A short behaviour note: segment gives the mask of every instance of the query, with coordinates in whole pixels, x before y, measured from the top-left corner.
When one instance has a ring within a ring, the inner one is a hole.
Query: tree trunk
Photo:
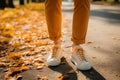
[[[115,3],[119,3],[119,0],[114,0]]]
[[[36,2],[36,0],[32,0],[32,2]]]
[[[20,5],[24,5],[24,0],[19,0],[20,2],[19,3]]]
[[[45,0],[39,0],[39,2],[45,2]]]
[[[13,0],[8,0],[8,7],[15,8],[14,3],[13,5]]]
[[[27,0],[27,4],[28,3],[31,1]]]
[[[6,0],[0,0],[0,8],[3,9],[6,7],[7,7]]]
[[[101,0],[92,0],[95,1],[103,1]]]

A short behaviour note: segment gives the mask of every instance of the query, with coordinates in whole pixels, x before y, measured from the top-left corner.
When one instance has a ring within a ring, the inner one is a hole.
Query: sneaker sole
[[[77,64],[75,60],[71,57],[70,56],[71,61],[76,67],[79,71],[80,70],[86,71],[91,69],[93,67],[91,67],[88,69],[79,69],[77,66]]]

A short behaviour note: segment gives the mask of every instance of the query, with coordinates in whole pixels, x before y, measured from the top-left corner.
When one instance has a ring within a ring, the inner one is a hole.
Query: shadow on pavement
[[[75,10],[71,9],[62,9],[63,12],[73,12]]]
[[[102,9],[98,10],[91,10],[91,16],[95,16],[102,17],[110,19],[118,20],[119,22],[120,18],[120,10],[116,10],[108,9]]]
[[[77,74],[73,69],[68,63],[64,57],[61,59],[61,65],[56,67],[48,67],[53,70],[61,73],[63,75],[59,76],[64,78],[61,80],[79,80],[77,78]]]
[[[114,23],[120,23],[120,10],[108,9],[101,9],[103,8],[95,10],[91,9],[90,12],[90,16],[100,17],[103,18],[108,19],[108,22],[113,24]],[[68,8],[70,7],[65,8],[63,7],[62,11],[68,13],[73,13],[74,12],[73,8]],[[97,7],[97,6],[96,5],[96,7]]]
[[[92,69],[85,71],[79,70],[82,74],[86,76],[88,80],[106,80],[102,75],[93,68]]]

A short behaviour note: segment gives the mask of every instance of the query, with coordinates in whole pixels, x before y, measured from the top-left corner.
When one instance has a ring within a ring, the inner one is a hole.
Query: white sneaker
[[[84,52],[82,47],[78,45],[74,45],[72,48],[72,51],[71,60],[75,65],[77,68],[77,69],[82,70],[87,70],[91,69],[92,66],[90,62],[88,62],[84,54]]]
[[[54,45],[52,49],[52,53],[50,53],[49,58],[48,56],[47,62],[49,66],[58,66],[59,65],[61,61],[62,53],[61,45]]]

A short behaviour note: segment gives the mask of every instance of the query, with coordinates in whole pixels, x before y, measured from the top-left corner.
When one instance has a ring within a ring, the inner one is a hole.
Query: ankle
[[[84,51],[84,50],[81,45],[75,44],[73,44],[72,47],[72,52],[75,53],[77,52],[75,51],[81,50],[79,51]]]
[[[61,39],[56,40],[54,41],[54,45],[61,45]]]
[[[81,45],[79,44],[74,44],[73,42],[72,48],[81,49],[83,49]]]
[[[77,44],[73,42],[73,45],[80,45],[82,44]]]

